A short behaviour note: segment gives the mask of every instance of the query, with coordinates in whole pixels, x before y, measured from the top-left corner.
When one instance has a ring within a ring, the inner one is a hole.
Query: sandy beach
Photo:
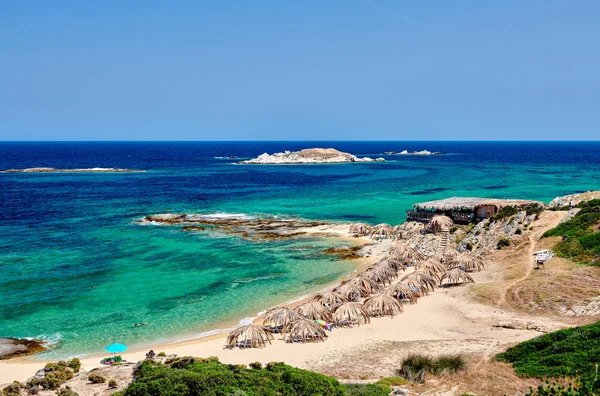
[[[393,375],[402,356],[413,350],[426,351],[435,355],[445,353],[461,353],[489,357],[506,346],[566,326],[564,322],[513,311],[499,305],[477,303],[473,297],[472,288],[501,280],[503,273],[499,270],[505,258],[515,259],[514,254],[520,255],[519,265],[525,268],[534,265],[528,254],[534,248],[543,231],[557,224],[562,216],[562,212],[545,212],[537,229],[531,236],[526,250],[494,253],[488,259],[490,263],[484,271],[472,274],[477,286],[462,286],[451,288],[439,288],[428,296],[421,298],[416,305],[404,305],[404,313],[391,318],[371,318],[371,323],[351,328],[334,328],[325,342],[310,344],[287,344],[279,336],[264,349],[225,349],[226,333],[167,345],[156,345],[151,348],[155,351],[182,356],[190,355],[200,357],[217,356],[222,362],[245,364],[258,361],[264,363],[279,361],[295,366],[314,370],[340,378],[357,379],[378,378]],[[0,384],[16,380],[24,381],[44,366],[45,362],[35,361],[33,356],[0,362]],[[382,256],[392,243],[389,239],[378,242],[364,238],[359,239],[366,244],[367,257],[363,259],[356,273]],[[348,225],[326,225],[303,230],[313,235],[324,234],[337,237],[348,238]],[[81,359],[86,371],[98,367],[103,353]],[[130,362],[136,362],[143,359],[147,350],[136,350],[122,354],[123,358]],[[260,322],[260,316],[254,322]],[[298,301],[291,305],[302,303]]]

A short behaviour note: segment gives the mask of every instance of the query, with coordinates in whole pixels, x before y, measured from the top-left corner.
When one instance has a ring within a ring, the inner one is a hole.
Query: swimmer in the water
[[[147,322],[142,322],[144,323],[135,323],[134,325],[135,327],[139,327],[143,326],[147,324]]]

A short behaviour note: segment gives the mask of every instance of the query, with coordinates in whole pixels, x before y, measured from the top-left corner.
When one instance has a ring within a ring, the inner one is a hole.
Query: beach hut
[[[266,311],[263,321],[263,325],[275,332],[279,332],[284,327],[296,320],[300,319],[304,317],[297,312],[287,307],[276,307],[270,309]]]
[[[378,283],[373,280],[366,278],[361,275],[349,280],[348,283],[354,284],[360,287],[366,291],[368,295],[369,294],[375,293],[381,289],[381,287]]]
[[[319,303],[325,307],[332,308],[340,304],[344,303],[348,301],[345,297],[341,296],[340,294],[333,291],[327,291],[315,294],[310,300],[311,301]]]
[[[425,255],[421,252],[415,248],[410,246],[405,243],[401,243],[397,242],[390,248],[389,253],[389,257],[403,262],[407,264],[412,264],[416,263],[425,259]]]
[[[459,267],[455,267],[457,268],[450,269],[447,273],[443,275],[441,280],[442,284],[453,286],[460,284],[467,283],[474,283],[473,278],[465,271]]]
[[[364,223],[355,223],[350,226],[349,231],[352,234],[363,236],[365,236],[369,235],[372,231],[372,227]]]
[[[456,267],[460,267],[468,271],[481,271],[484,267],[484,262],[481,257],[471,253],[464,252],[460,253],[449,260],[447,267],[451,269]]]
[[[445,231],[449,231],[449,230],[454,224],[453,220],[450,217],[442,215],[435,215],[427,224],[425,228],[426,231],[434,233]]]
[[[344,282],[339,286],[333,289],[333,291],[339,294],[345,298],[350,301],[356,301],[361,298],[369,294],[366,290],[358,285],[348,282]]]
[[[266,346],[267,341],[269,345],[274,338],[271,331],[265,327],[252,324],[239,327],[231,332],[230,333],[227,338],[227,346],[230,348],[236,347],[245,348],[258,348]]]
[[[327,337],[326,330],[313,320],[302,318],[287,325],[282,331],[282,333],[286,342],[302,342],[300,343],[309,342],[324,341]]]
[[[435,278],[430,276],[430,275],[419,271],[415,271],[415,272],[408,274],[403,277],[401,281],[411,287],[417,287],[421,291],[425,290],[427,291],[434,291],[435,287],[437,283]]]
[[[379,224],[373,227],[371,231],[370,235],[372,239],[385,239],[392,238],[394,235],[394,230],[392,226],[388,224],[382,223],[384,224]]]
[[[294,312],[295,311],[304,317],[313,320],[322,320],[328,322],[332,320],[332,315],[330,311],[325,307],[319,303],[314,301],[309,301],[294,308]]]
[[[387,294],[401,301],[409,302],[411,304],[416,304],[419,296],[417,291],[407,285],[406,283],[398,282],[383,289],[383,293]]]
[[[363,304],[355,302],[346,302],[337,307],[334,313],[334,322],[336,326],[346,326],[359,325],[359,327],[361,323],[370,323],[370,319],[368,313]]]
[[[395,314],[403,312],[403,308],[401,302],[397,299],[387,294],[374,294],[365,300],[364,306],[370,316],[377,317],[385,316],[389,316],[393,317]]]

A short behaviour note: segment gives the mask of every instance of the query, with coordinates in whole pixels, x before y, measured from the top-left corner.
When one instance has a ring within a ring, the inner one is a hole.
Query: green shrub
[[[80,361],[78,358],[74,358],[68,362],[67,366],[71,368],[76,373],[78,373],[80,371],[81,365]]]
[[[522,233],[522,229],[518,228],[520,229],[515,230],[514,234],[517,235],[521,235]]]
[[[408,380],[412,382],[424,382],[424,377],[426,372],[431,372],[433,365],[433,361],[431,357],[424,355],[412,354],[403,359],[401,369],[399,370],[399,374]]]
[[[376,384],[344,384],[343,387],[345,390],[345,394],[349,396],[389,396],[392,391],[390,387],[386,385]]]
[[[19,382],[15,380],[12,384],[6,387],[2,390],[2,395],[5,396],[20,396],[21,392],[21,387]]]
[[[499,250],[503,248],[511,245],[511,240],[507,238],[503,237],[498,241],[497,245],[497,249]]]
[[[472,243],[470,242],[469,241],[466,245],[466,249],[469,251],[472,251],[474,247]]]
[[[490,222],[495,222],[514,215],[519,212],[519,208],[515,206],[506,206],[501,209],[500,209],[498,213],[490,219]]]
[[[117,380],[111,379],[108,384],[108,386],[110,389],[114,389],[118,387],[118,383],[115,381]]]
[[[536,203],[528,205],[525,209],[527,217],[528,216],[535,214],[538,214],[545,210],[543,206]]]
[[[59,396],[79,396],[78,393],[74,392],[69,386],[65,386],[67,387],[57,390],[56,394]]]
[[[563,377],[572,377],[579,375],[585,380],[594,377],[596,372],[596,363],[600,361],[600,321],[590,325],[572,328],[549,333],[519,344],[496,356],[499,361],[511,362],[516,373],[521,376],[541,378],[548,377],[558,378]]]
[[[463,370],[466,368],[466,362],[464,358],[460,355],[443,355],[436,358],[433,362],[432,368],[433,372],[437,375],[449,374],[453,374]]]
[[[136,369],[134,373],[135,380],[124,390],[116,394],[123,396],[154,395],[192,395],[207,394],[220,395],[241,394],[275,396],[280,395],[344,395],[344,388],[333,378],[316,373],[291,367],[281,363],[269,363],[264,371],[232,365],[221,364],[213,358],[205,359],[197,359],[188,357],[181,360],[172,360],[171,364],[163,364],[149,360],[143,361]]]
[[[101,375],[97,373],[92,373],[88,376],[88,380],[91,382],[95,384],[104,383],[106,382],[106,378]]]
[[[545,384],[540,384],[536,390],[531,389],[525,396],[555,396],[559,395],[564,396],[596,396],[600,395],[600,381],[596,380],[584,380],[578,379],[574,383],[570,383],[566,386],[561,385],[554,383],[550,384],[547,380]]]
[[[254,362],[249,364],[249,367],[253,369],[258,370],[262,369],[262,363],[258,362]]]
[[[400,386],[406,384],[408,381],[402,377],[394,376],[396,377],[387,377],[380,380],[375,383],[378,384],[390,386]]]
[[[456,226],[452,226],[449,230],[449,233],[453,234],[454,233],[459,229],[459,227],[455,225]]]
[[[160,352],[155,356],[160,357],[166,357],[166,353],[164,352]]]

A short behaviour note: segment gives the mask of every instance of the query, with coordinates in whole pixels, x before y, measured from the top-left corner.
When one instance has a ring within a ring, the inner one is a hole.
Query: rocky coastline
[[[48,167],[34,167],[36,168],[15,169],[11,169],[1,170],[0,173],[131,173],[146,172],[143,170],[138,170],[118,168],[102,168],[98,167],[92,168],[70,169],[60,169]]]
[[[238,162],[238,164],[323,164],[330,163],[383,162],[386,160],[382,158],[375,159],[367,157],[360,158],[354,155],[331,148],[312,148],[293,152],[289,151],[271,154],[265,153],[260,155],[256,158]]]
[[[23,339],[8,337],[6,338],[0,338],[0,360],[6,360],[14,357],[30,355],[46,351],[48,347],[44,341],[35,339]]]

